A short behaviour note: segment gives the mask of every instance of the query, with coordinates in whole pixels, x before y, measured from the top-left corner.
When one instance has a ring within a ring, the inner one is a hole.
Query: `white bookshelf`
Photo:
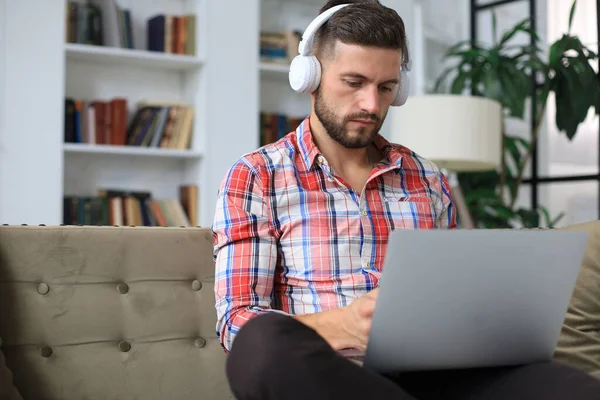
[[[270,80],[288,81],[289,71],[289,65],[272,63],[268,63],[262,62],[259,67],[261,79]]]
[[[260,64],[260,68],[261,72],[269,73],[273,73],[275,77],[276,76],[280,77],[282,76],[287,78],[289,70],[289,64],[279,64],[275,63],[261,62]]]
[[[65,43],[65,51],[67,60],[75,62],[80,61],[91,63],[100,63],[114,65],[132,66],[146,68],[155,68],[188,71],[196,71],[202,67],[204,60],[199,57],[185,55],[161,53],[135,49],[127,49],[71,43]]]
[[[203,160],[201,156],[207,131],[205,106],[208,93],[205,86],[199,84],[203,79],[203,71],[206,37],[202,29],[206,22],[207,0],[182,1],[178,0],[159,0],[151,2],[136,2],[121,0],[117,4],[130,10],[132,22],[133,49],[72,43],[64,42],[63,47],[65,62],[65,97],[77,100],[90,101],[98,100],[109,101],[114,98],[127,98],[128,127],[132,121],[140,101],[164,102],[166,106],[172,102],[180,102],[193,108],[194,114],[190,148],[184,150],[153,147],[122,146],[107,144],[63,143],[63,196],[96,196],[99,189],[112,189],[129,191],[150,192],[156,200],[179,199],[179,185],[197,185],[199,189],[204,186],[202,180]],[[166,53],[147,50],[147,20],[157,14],[174,15],[194,14],[197,18],[196,55]]]
[[[104,156],[127,157],[148,157],[170,159],[191,159],[189,160],[199,159],[203,156],[201,152],[190,150],[148,148],[133,146],[122,146],[95,144],[76,143],[64,143],[63,147],[65,154],[84,154]]]
[[[57,225],[63,221],[63,196],[93,196],[102,188],[148,191],[157,199],[178,198],[179,185],[194,184],[199,187],[199,226],[209,226],[213,219],[217,189],[228,167],[241,155],[257,147],[256,126],[258,122],[258,84],[255,74],[258,67],[257,23],[259,10],[257,0],[231,0],[227,2],[207,0],[156,0],[150,1],[116,0],[120,6],[131,10],[135,49],[66,43],[66,0],[29,0],[25,2],[0,2],[0,78],[2,117],[0,121],[0,223]],[[138,101],[184,102],[194,108],[194,123],[190,149],[183,150],[75,143],[64,143],[64,98],[107,101],[116,97],[125,97],[128,101],[128,124],[132,120]],[[196,13],[196,54],[192,56],[146,51],[146,20],[160,13],[179,15]],[[240,59],[245,67],[240,69]]]

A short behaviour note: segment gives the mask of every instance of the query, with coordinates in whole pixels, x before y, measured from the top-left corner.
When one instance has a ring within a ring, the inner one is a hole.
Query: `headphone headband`
[[[405,45],[406,53],[405,55],[403,55],[402,65],[402,69],[408,71],[406,72],[411,71],[412,67],[412,60],[410,56],[410,45],[409,40],[407,36],[405,36],[406,46]]]
[[[325,11],[321,14],[316,17],[309,25],[306,29],[304,33],[301,41],[299,44],[299,54],[305,56],[311,55],[311,53],[314,41],[314,37],[319,28],[328,21],[331,16],[340,9],[351,4],[343,4],[341,5],[335,6]]]
[[[310,56],[311,54],[315,36],[318,29],[328,21],[335,12],[352,4],[341,4],[331,8],[318,15],[308,26],[304,32],[298,47],[299,55],[306,56]],[[406,48],[407,54],[403,56],[402,66],[406,71],[410,71],[412,68],[412,61],[410,58],[410,54],[408,42],[408,38],[406,38],[407,43]]]

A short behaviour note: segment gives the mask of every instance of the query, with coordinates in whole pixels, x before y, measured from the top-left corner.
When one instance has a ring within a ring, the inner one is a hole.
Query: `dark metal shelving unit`
[[[531,178],[523,180],[523,184],[529,184],[531,187],[531,207],[536,210],[539,204],[538,195],[538,189],[540,184],[568,182],[596,181],[598,184],[598,219],[600,219],[600,124],[599,122],[598,133],[599,137],[598,154],[597,153],[599,174],[539,177],[538,169],[538,150],[537,141],[533,146],[531,162]],[[527,1],[529,5],[529,16],[532,29],[537,31],[537,13],[535,0],[500,0],[491,2],[484,4],[478,4],[477,0],[470,0],[470,39],[473,44],[477,39],[477,13],[481,11],[496,7],[524,1]],[[536,116],[536,110],[537,106],[535,96],[532,96],[531,107],[531,132],[533,131],[533,127]],[[597,32],[598,42],[600,42],[600,0],[596,0],[597,22]],[[531,80],[532,90],[534,90],[537,84],[534,79]],[[598,72],[600,75],[600,59],[598,64]],[[531,41],[533,45],[534,40],[532,37]]]

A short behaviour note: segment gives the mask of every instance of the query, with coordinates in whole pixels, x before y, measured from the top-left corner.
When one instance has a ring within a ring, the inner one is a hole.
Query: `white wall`
[[[201,187],[204,215],[201,222],[205,226],[212,224],[218,187],[227,170],[235,160],[243,154],[257,148],[259,139],[256,133],[259,122],[257,110],[259,77],[258,60],[259,44],[258,15],[258,0],[228,0],[227,6],[219,0],[219,4],[213,0],[209,1],[208,68],[204,84],[209,86],[210,99],[206,105],[209,119],[206,149],[206,165],[210,167],[203,170],[203,182],[207,182]]]
[[[0,223],[22,224],[56,223],[62,214],[62,203],[55,200],[62,198],[62,130],[48,129],[48,127],[62,126],[63,112],[62,79],[58,78],[63,74],[64,60],[62,51],[57,51],[56,43],[60,43],[64,37],[64,24],[55,23],[64,19],[64,1],[53,0],[51,5],[47,0],[1,0],[0,24],[3,38],[1,60],[2,66],[0,80],[4,86],[0,92],[1,119],[0,124],[0,217]],[[31,12],[32,9],[44,9],[44,12]]]

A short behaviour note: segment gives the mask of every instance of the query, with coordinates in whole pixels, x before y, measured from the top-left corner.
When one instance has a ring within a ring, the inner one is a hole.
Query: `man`
[[[336,11],[317,33],[313,51],[323,71],[318,86],[311,94],[311,115],[293,132],[275,143],[241,157],[226,174],[219,191],[213,230],[215,240],[217,333],[228,357],[227,372],[234,395],[240,399],[334,399],[375,398],[395,399],[456,398],[546,398],[568,388],[569,398],[600,398],[579,396],[592,386],[586,375],[552,365],[507,369],[410,374],[395,377],[373,374],[341,354],[345,350],[365,351],[388,239],[393,229],[455,229],[456,214],[448,181],[436,166],[403,146],[389,143],[378,133],[390,106],[395,102],[401,80],[401,67],[409,62],[403,21],[396,12],[374,1],[362,0]],[[319,13],[348,1],[329,1]],[[566,376],[578,383],[566,385]]]

